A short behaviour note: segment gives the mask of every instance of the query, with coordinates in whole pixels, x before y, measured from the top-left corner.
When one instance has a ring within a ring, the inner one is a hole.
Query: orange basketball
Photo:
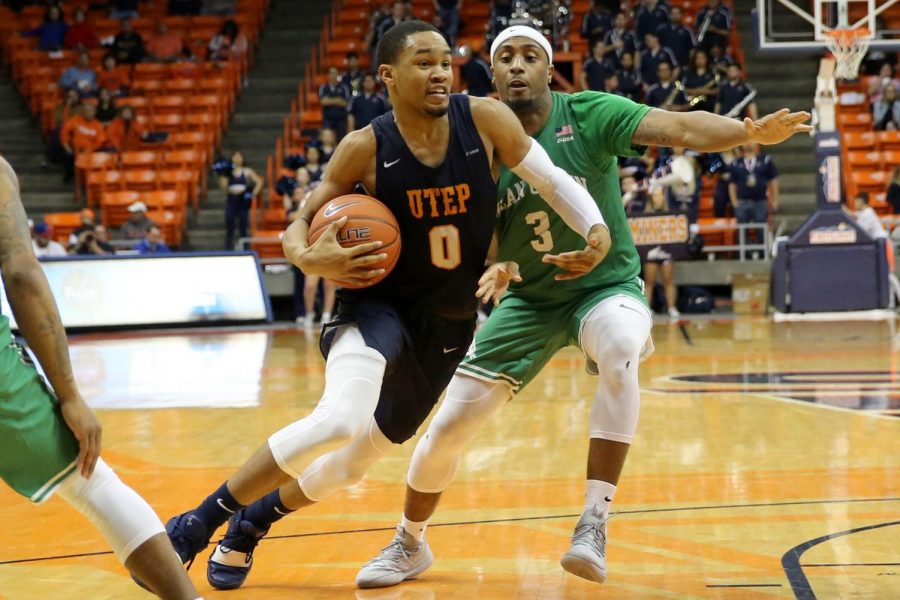
[[[360,285],[343,282],[334,282],[343,287],[352,288],[361,288],[376,284],[387,276],[395,266],[401,252],[401,243],[399,226],[394,216],[388,207],[374,197],[358,194],[348,194],[334,199],[324,205],[315,215],[310,225],[308,239],[310,244],[314,244],[331,222],[346,216],[348,220],[338,233],[338,241],[344,247],[352,247],[359,244],[376,241],[381,241],[383,245],[373,253],[388,255],[383,261],[371,265],[372,269],[385,268],[384,274],[369,281],[367,285]]]

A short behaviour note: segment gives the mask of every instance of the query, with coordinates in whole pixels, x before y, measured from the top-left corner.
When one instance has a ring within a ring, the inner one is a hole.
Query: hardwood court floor
[[[900,379],[900,339],[889,322],[776,323],[760,318],[660,322],[654,329],[657,352],[642,368],[643,401],[640,427],[615,504],[617,512],[610,525],[609,581],[601,587],[564,574],[558,564],[582,505],[587,417],[594,386],[577,351],[564,351],[472,444],[428,534],[437,561],[421,579],[387,590],[357,591],[352,583],[357,569],[390,539],[402,505],[404,472],[414,444],[408,443],[375,467],[362,484],[278,523],[256,552],[256,566],[245,589],[216,593],[207,586],[203,556],[190,572],[206,598],[508,599],[655,598],[900,598]],[[106,460],[166,518],[193,505],[231,473],[272,431],[312,409],[322,387],[322,363],[313,340],[293,330],[80,339],[72,347],[84,394],[102,411]],[[0,535],[0,596],[9,599],[148,598],[133,585],[92,528],[58,499],[34,508],[3,486],[0,501],[5,510]]]

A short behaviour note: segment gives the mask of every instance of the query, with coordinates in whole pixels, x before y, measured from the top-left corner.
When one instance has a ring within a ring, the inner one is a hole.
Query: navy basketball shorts
[[[320,348],[326,359],[338,327],[351,323],[357,325],[367,345],[382,354],[387,363],[379,400],[374,417],[381,432],[393,443],[401,444],[412,437],[431,412],[467,351],[473,338],[476,323],[475,316],[461,320],[448,319],[425,311],[399,310],[394,304],[374,299],[340,299],[336,318],[324,326],[320,340]]]

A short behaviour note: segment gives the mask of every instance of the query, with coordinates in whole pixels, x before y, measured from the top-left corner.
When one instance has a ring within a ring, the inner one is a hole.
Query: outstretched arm
[[[681,146],[704,152],[713,152],[726,150],[748,143],[768,145],[781,143],[795,134],[812,131],[812,127],[804,123],[810,118],[810,114],[804,111],[792,113],[785,108],[756,120],[745,118],[743,122],[707,112],[674,113],[656,109],[649,111],[639,124],[632,138],[633,144],[648,146]]]
[[[77,388],[70,361],[65,331],[47,280],[34,254],[26,216],[20,199],[17,178],[10,165],[0,157],[0,268],[10,304],[22,334],[39,361],[59,400],[64,419],[79,441],[80,451],[77,464],[82,475],[89,478],[99,456],[101,444],[101,426],[82,398]]]

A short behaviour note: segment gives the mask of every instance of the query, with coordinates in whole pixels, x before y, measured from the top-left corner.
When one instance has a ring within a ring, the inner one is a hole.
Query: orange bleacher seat
[[[133,67],[132,77],[134,83],[150,81],[160,82],[168,77],[168,66],[161,63],[138,63]]]
[[[184,228],[184,222],[183,215],[172,211],[161,210],[163,211],[148,211],[147,216],[159,226],[164,239],[167,244],[171,246],[181,246],[182,236]]]
[[[127,96],[116,99],[116,105],[120,108],[127,105],[132,107],[136,115],[141,115],[145,116],[150,114],[150,101],[148,98],[141,96]]]
[[[127,151],[120,154],[120,169],[124,171],[129,171],[153,169],[158,168],[161,158],[160,153],[153,151]]]
[[[182,78],[178,79],[172,79],[164,82],[164,87],[166,95],[171,95],[187,97],[199,92],[196,81],[189,78]]]
[[[887,151],[900,150],[900,131],[880,131],[874,133],[879,147],[883,151]]]
[[[164,93],[164,84],[162,80],[134,80],[129,90],[131,94],[150,97],[159,96]]]
[[[150,129],[156,131],[165,131],[171,134],[183,131],[185,131],[185,126],[184,119],[181,115],[175,114],[153,114],[150,119]]]
[[[101,173],[116,167],[117,161],[117,157],[114,153],[106,152],[88,152],[77,155],[75,162],[75,193],[76,201],[80,201],[82,189],[92,173]]]
[[[194,150],[180,150],[176,151],[170,151],[165,154],[163,162],[164,169],[182,170],[188,172],[197,173],[199,176],[199,193],[205,198],[207,190],[206,170],[205,166],[204,153]]]
[[[178,169],[165,169],[159,171],[157,179],[158,185],[158,189],[175,191],[182,194],[193,203],[194,210],[199,210],[198,192],[199,174],[197,171],[186,171]]]
[[[281,241],[281,237],[285,231],[281,230],[258,230],[252,234],[254,237],[265,238],[270,238],[265,241],[252,242],[251,249],[257,253],[260,259],[284,259],[283,247]]]
[[[843,133],[841,137],[843,148],[848,151],[874,151],[878,142],[875,133],[871,131],[865,132],[851,132]]]
[[[138,169],[123,172],[123,177],[125,189],[138,192],[162,189],[158,172],[156,170],[148,169],[139,170]]]
[[[150,210],[166,210],[175,212],[184,211],[186,207],[186,199],[184,195],[174,190],[157,190],[143,193],[141,197]]]
[[[699,231],[703,238],[706,246],[735,245],[736,234],[735,230],[728,227],[734,226],[736,222],[734,218],[698,218]]]
[[[74,230],[81,226],[81,217],[79,212],[61,212],[59,213],[47,213],[43,215],[44,222],[51,227],[53,239],[58,242],[67,246],[69,237]]]
[[[882,163],[884,169],[887,170],[892,171],[895,167],[900,166],[900,151],[896,150],[889,150],[881,153]]]
[[[863,171],[859,172],[854,171],[850,173],[850,189],[849,191],[851,196],[863,191],[873,195],[884,191],[889,180],[889,174],[882,171],[870,172]]]
[[[133,203],[141,200],[141,195],[138,191],[130,190],[125,191],[109,192],[102,194],[100,199],[101,217],[101,221],[105,227],[117,227],[121,225],[129,219],[130,215],[127,209]]]
[[[187,102],[184,97],[173,95],[157,96],[151,103],[151,110],[154,116],[161,115],[181,115],[185,113],[187,109]]]
[[[837,117],[839,129],[846,132],[860,132],[871,131],[873,126],[873,119],[871,114],[867,112],[861,113],[842,114]]]
[[[873,172],[882,170],[882,153],[875,151],[864,152],[856,151],[847,152],[847,160],[849,168],[854,172]]]

